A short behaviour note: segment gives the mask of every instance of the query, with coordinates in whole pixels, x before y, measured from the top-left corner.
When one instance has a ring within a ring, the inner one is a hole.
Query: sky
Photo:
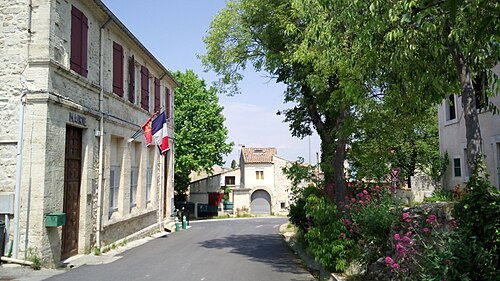
[[[207,34],[211,20],[216,16],[219,10],[225,7],[225,0],[101,0],[155,57],[168,69],[172,71],[191,69],[209,85],[217,79],[216,74],[212,72],[205,72],[200,60],[197,56],[206,53],[203,39]],[[241,94],[233,96],[219,95],[220,103],[224,108],[223,113],[226,119],[225,124],[229,131],[228,140],[235,143],[232,153],[223,158],[229,167],[232,160],[238,160],[238,146],[243,145],[247,147],[277,147],[277,155],[293,162],[300,156],[307,162],[315,164],[320,145],[319,137],[315,134],[302,140],[291,136],[288,123],[283,122],[283,116],[276,115],[277,111],[289,108],[292,105],[283,103],[283,93],[285,86],[269,79],[266,73],[257,73],[253,71],[246,71],[244,80],[239,83]]]

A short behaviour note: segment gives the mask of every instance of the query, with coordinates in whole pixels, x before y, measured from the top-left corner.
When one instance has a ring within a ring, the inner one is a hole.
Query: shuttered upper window
[[[121,45],[115,42],[113,42],[113,92],[122,97],[124,92],[123,85],[123,49]]]
[[[149,71],[145,66],[141,66],[141,107],[146,110],[149,110]]]
[[[86,16],[79,10],[72,5],[71,16],[71,45],[70,64],[70,68],[81,75],[87,77],[88,70],[87,69],[87,47],[88,25],[88,20]]]
[[[160,79],[156,78],[154,80],[154,110],[155,112],[159,112],[160,108]]]
[[[128,78],[129,83],[128,86],[129,86],[128,91],[128,98],[131,103],[135,103],[135,60],[133,54],[130,58],[129,56],[128,69],[128,73],[129,77]]]

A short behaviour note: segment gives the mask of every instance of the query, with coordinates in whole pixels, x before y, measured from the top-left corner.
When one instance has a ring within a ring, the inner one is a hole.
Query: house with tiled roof
[[[276,148],[252,148],[242,147],[240,158],[240,187],[233,190],[234,206],[235,209],[246,210],[253,214],[287,214],[290,201],[290,193],[291,183],[283,172],[283,168],[291,164],[291,162],[278,156]]]
[[[189,201],[195,203],[201,203],[210,205],[213,201],[214,193],[222,193],[229,188],[228,201],[233,203],[233,213],[249,213],[257,215],[269,215],[274,214],[287,215],[290,203],[290,196],[291,182],[283,172],[283,168],[291,165],[291,162],[278,156],[276,148],[250,148],[242,147],[239,162],[239,168],[219,172],[215,172],[211,175],[204,178],[192,177],[190,188]]]

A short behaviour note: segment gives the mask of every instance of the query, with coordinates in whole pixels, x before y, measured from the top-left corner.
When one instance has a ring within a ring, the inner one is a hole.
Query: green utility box
[[[66,217],[65,218],[65,213],[59,212],[52,212],[54,213],[49,213],[45,215],[45,227],[56,227],[65,225]]]

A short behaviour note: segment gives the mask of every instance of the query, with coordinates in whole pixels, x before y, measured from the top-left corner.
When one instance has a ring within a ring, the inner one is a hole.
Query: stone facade
[[[19,237],[15,239],[16,217],[8,213],[9,224],[8,235],[10,241],[18,241],[18,257],[24,257],[24,250],[35,248],[48,265],[57,265],[61,259],[63,227],[45,227],[45,216],[49,213],[64,211],[66,178],[66,134],[72,127],[81,130],[80,191],[77,197],[78,212],[77,247],[76,253],[89,253],[93,247],[108,245],[135,234],[161,230],[170,221],[173,193],[173,158],[174,142],[170,139],[170,149],[165,156],[160,155],[155,147],[146,148],[144,136],[131,138],[154,112],[155,98],[155,78],[160,80],[160,103],[162,112],[170,104],[169,113],[173,116],[173,92],[178,83],[167,70],[99,0],[86,1],[80,0],[55,1],[47,0],[32,0],[32,5],[22,0],[0,1],[0,4],[0,98],[0,196],[14,193],[16,184],[20,187]],[[72,10],[74,6],[88,18],[87,49],[87,77],[76,72],[70,67],[72,45]],[[123,95],[116,94],[113,90],[113,41],[123,46]],[[141,88],[140,71],[142,65],[149,69],[149,106],[145,110],[141,104]],[[23,133],[21,181],[16,181],[16,160],[20,121]],[[129,66],[135,69],[134,102],[129,101]],[[168,136],[173,137],[173,118],[167,118]],[[118,175],[112,179],[111,166],[119,164]],[[113,181],[117,181],[116,198],[112,199],[111,188]]]
[[[469,180],[470,172],[466,167],[466,143],[465,124],[461,99],[458,95],[452,95],[454,101],[454,105],[444,100],[438,109],[440,151],[442,155],[448,154],[449,162],[443,178],[443,188],[452,189],[458,184],[464,187],[466,182]],[[500,190],[500,115],[496,114],[495,115],[488,111],[482,110],[479,113],[479,120],[483,144],[484,153],[486,157],[485,162],[491,182]],[[489,102],[500,108],[500,94],[489,98]],[[500,65],[498,65],[492,70],[500,76]],[[455,114],[450,114],[450,109],[454,110]]]
[[[235,213],[252,213],[252,195],[258,192],[266,192],[269,196],[269,213],[279,215],[287,215],[290,204],[291,182],[283,172],[283,168],[288,167],[292,163],[280,157],[276,156],[276,148],[243,148],[240,158],[240,168],[232,170],[218,170],[211,175],[207,175],[203,176],[192,174],[191,177],[196,179],[191,182],[189,189],[189,202],[208,204],[209,193],[218,192],[222,192],[222,187],[227,186],[231,188],[231,192],[229,195],[229,201],[233,202],[233,209]],[[235,181],[235,185],[226,185],[228,176]],[[253,155],[255,149],[259,151],[258,155]],[[259,178],[256,177],[257,173],[259,173]]]

